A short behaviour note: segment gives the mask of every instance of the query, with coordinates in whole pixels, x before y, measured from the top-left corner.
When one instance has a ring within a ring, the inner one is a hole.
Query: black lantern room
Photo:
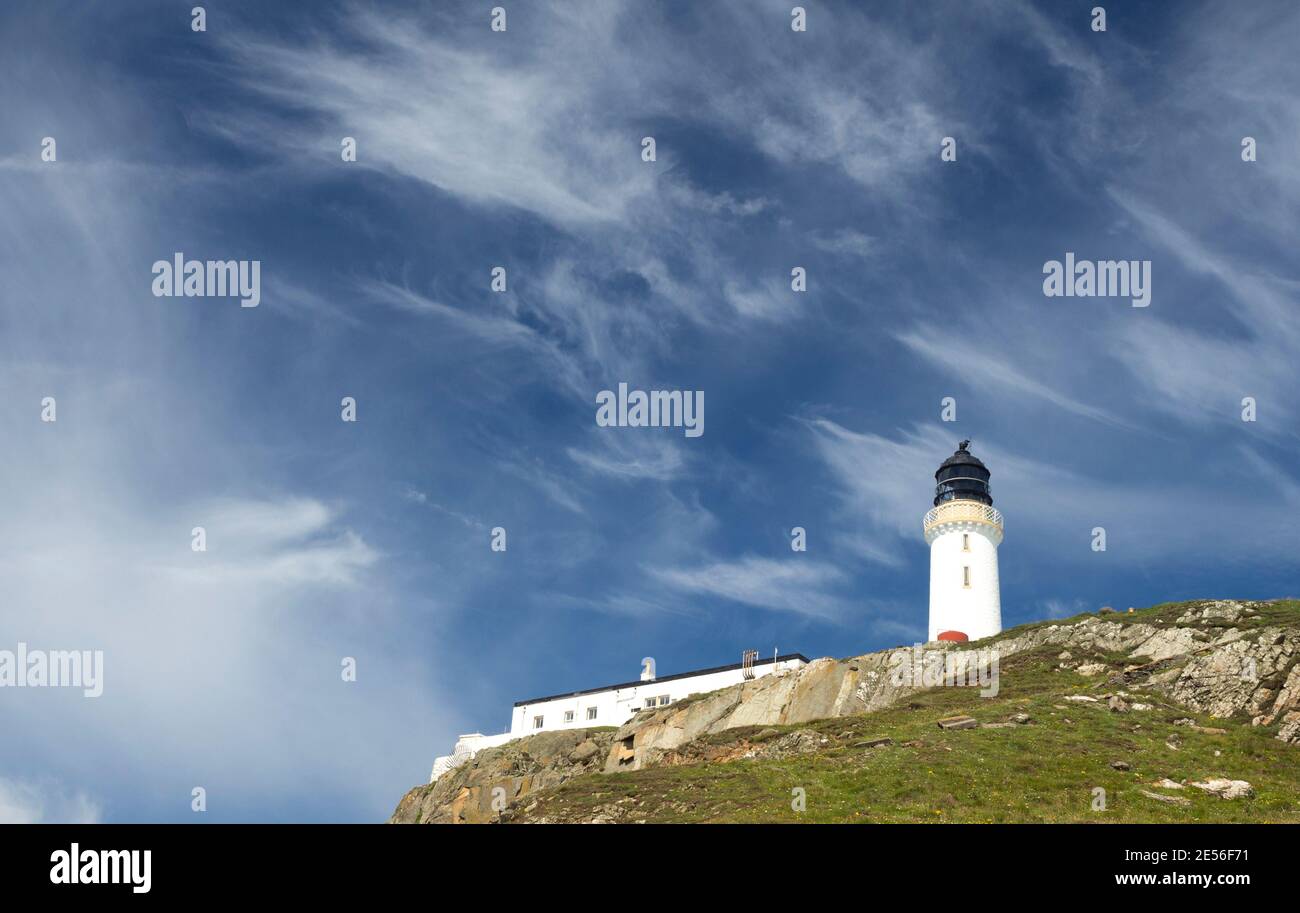
[[[943,462],[935,474],[936,483],[935,506],[950,500],[973,500],[991,506],[990,472],[979,459],[971,455],[967,449],[971,441],[965,440],[960,443],[956,452]]]

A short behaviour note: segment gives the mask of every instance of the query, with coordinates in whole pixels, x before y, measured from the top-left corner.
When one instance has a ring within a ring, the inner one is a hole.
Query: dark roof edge
[[[575,697],[607,691],[642,686],[648,686],[669,681],[739,669],[743,667],[743,661],[732,664],[659,677],[651,681],[638,680],[577,691],[552,695],[514,702],[513,706],[518,707],[570,697]],[[782,654],[774,659],[756,659],[752,665],[759,666],[777,661],[801,660],[806,664],[811,661],[801,653]]]

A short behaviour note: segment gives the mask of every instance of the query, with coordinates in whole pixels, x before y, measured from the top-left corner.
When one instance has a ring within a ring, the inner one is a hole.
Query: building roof
[[[972,455],[967,448],[970,442],[968,439],[960,442],[957,451],[951,456],[946,459],[940,466],[939,471],[947,467],[955,465],[971,465],[986,468],[980,459]]]
[[[515,707],[525,706],[559,699],[647,685],[653,685],[665,682],[733,670],[741,669],[745,663],[739,662],[732,664],[659,677],[649,681],[636,680],[627,682],[514,702]],[[756,667],[761,665],[794,660],[799,660],[806,664],[810,661],[800,653],[791,653],[778,656],[774,659],[755,659],[752,665]]]

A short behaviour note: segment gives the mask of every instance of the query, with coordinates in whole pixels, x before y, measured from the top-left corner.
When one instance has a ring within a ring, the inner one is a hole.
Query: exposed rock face
[[[688,742],[679,749],[662,752],[658,757],[657,763],[664,766],[705,762],[711,763],[753,759],[760,760],[780,759],[824,750],[833,745],[843,744],[838,740],[810,729],[800,729],[782,735],[776,730],[763,730],[753,736],[723,745],[714,745],[701,741]],[[877,747],[886,743],[892,743],[892,739],[879,739],[869,743],[860,743],[853,747]]]
[[[604,767],[608,771],[637,768],[662,761],[664,754],[709,733],[737,727],[794,724],[815,720],[861,713],[892,702],[892,697],[882,703],[873,700],[881,690],[888,692],[888,671],[885,665],[886,654],[873,654],[856,661],[817,660],[793,673],[766,676],[652,712],[642,712],[619,729]],[[885,689],[876,686],[878,682],[886,683]]]
[[[1300,663],[1296,663],[1291,666],[1290,671],[1276,697],[1270,710],[1251,720],[1257,725],[1269,725],[1280,718],[1283,722],[1278,734],[1278,738],[1293,744],[1300,744]]]
[[[1088,618],[1072,624],[1041,626],[957,649],[945,644],[930,644],[927,649],[972,653],[995,646],[1002,660],[1024,651],[1059,645],[1067,657],[1091,653],[1124,653],[1138,661],[1120,680],[1137,688],[1152,688],[1193,709],[1218,716],[1249,715],[1257,726],[1283,721],[1278,738],[1300,744],[1300,631],[1276,626],[1248,631],[1225,627],[1258,611],[1254,604],[1234,601],[1212,601],[1195,605],[1178,618],[1179,627]],[[639,714],[618,730],[604,766],[605,771],[634,770],[660,763],[664,755],[701,736],[736,727],[790,724],[880,710],[921,689],[893,674],[905,649],[864,655],[844,660],[820,659],[799,670],[779,676],[767,676],[662,709]]]
[[[1274,682],[1295,663],[1297,643],[1294,638],[1285,638],[1281,629],[1264,629],[1257,642],[1233,641],[1207,654],[1190,658],[1179,676],[1169,686],[1169,694],[1183,704],[1223,718],[1244,712],[1258,718],[1273,706],[1277,691],[1264,683]]]
[[[548,732],[479,752],[472,760],[446,773],[434,783],[414,788],[402,799],[389,821],[393,823],[483,823],[497,820],[502,812],[532,791],[556,785],[588,771],[598,769],[608,750],[613,733],[607,730],[577,730]]]
[[[1255,726],[1281,722],[1277,738],[1292,744],[1300,744],[1300,630],[1281,627],[1232,627],[1259,613],[1260,604],[1229,600],[1196,603],[1176,619],[1179,628],[1140,623],[1126,624],[1090,619],[1066,626],[1053,625],[1031,629],[996,643],[1003,657],[1045,645],[1064,645],[1078,651],[1125,653],[1134,658],[1146,658],[1149,662],[1127,670],[1120,681],[1163,692],[1173,700],[1195,710],[1221,717],[1248,715]]]

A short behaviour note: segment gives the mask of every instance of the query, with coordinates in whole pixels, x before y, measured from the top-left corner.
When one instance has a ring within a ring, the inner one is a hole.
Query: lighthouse
[[[935,473],[936,485],[933,507],[923,516],[924,537],[931,550],[928,640],[964,641],[988,637],[1001,631],[1001,616],[997,550],[1003,538],[1003,516],[992,505],[989,469],[968,451],[970,440],[963,440],[954,454],[945,460]]]

